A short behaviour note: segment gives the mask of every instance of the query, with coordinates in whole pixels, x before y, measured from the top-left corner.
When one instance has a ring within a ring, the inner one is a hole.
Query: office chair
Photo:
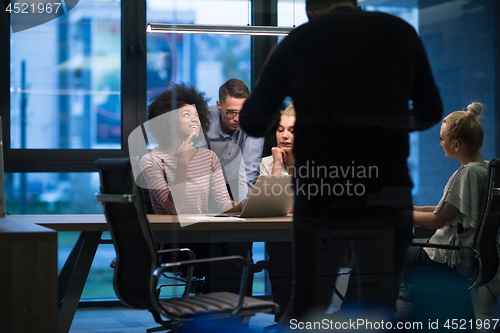
[[[147,214],[154,214],[153,206],[148,187],[146,180],[142,172],[137,175],[134,182],[138,185],[139,189],[142,193],[143,201],[146,213]],[[188,279],[184,276],[182,276],[182,272],[175,272],[175,274],[168,275],[165,271],[162,276],[172,281],[172,283],[165,283],[157,287],[159,293],[163,287],[175,287],[180,285],[178,284],[186,284]],[[200,277],[192,276],[191,283],[191,291],[197,294],[201,294],[204,287],[205,279],[204,277]],[[160,262],[164,262],[166,258],[163,258],[165,254],[170,253],[174,255],[176,251],[164,251],[160,257]],[[166,250],[169,244],[161,243],[157,245],[160,250]],[[112,262],[116,265],[116,259]],[[110,266],[113,268],[115,266]]]
[[[500,266],[499,238],[500,230],[500,159],[496,158],[489,161],[488,172],[488,179],[486,193],[486,197],[479,221],[479,227],[472,247],[445,245],[422,243],[412,243],[412,245],[445,249],[456,251],[465,250],[474,252],[475,262],[474,273],[472,277],[468,279],[461,275],[454,269],[441,269],[437,276],[441,279],[449,279],[441,283],[446,288],[453,288],[449,283],[450,280],[457,281],[459,285],[467,290],[471,290],[480,286],[485,286],[494,299],[497,299],[487,284],[497,277]],[[431,268],[422,273],[423,276],[435,268]],[[469,296],[470,309],[473,307]],[[412,291],[410,297],[415,298]],[[407,297],[402,300],[409,300]],[[450,289],[450,293],[454,291]]]
[[[147,182],[142,172],[137,175],[133,175],[136,177],[135,181],[142,191],[147,214],[154,214],[154,211],[149,189],[148,188]],[[201,293],[208,289],[206,285],[209,284],[205,276],[207,272],[201,271],[198,269],[197,274],[192,277],[191,284],[191,290],[197,293]],[[251,296],[253,280],[254,274],[263,270],[262,266],[258,263],[254,263],[250,262],[246,296]],[[211,244],[213,247],[206,248],[207,244],[203,245],[189,243],[191,244],[182,244],[183,247],[194,248],[195,252],[208,253],[213,250],[220,253],[221,252],[219,244]],[[166,278],[172,279],[178,282],[186,282],[185,277],[178,275],[168,276],[164,274]],[[158,287],[160,291],[164,287],[175,286],[178,284],[174,282],[173,284],[164,284]],[[160,243],[162,244],[158,244],[160,250],[168,248],[170,244]],[[243,256],[247,253],[241,248],[237,253],[231,253],[234,254]],[[140,162],[133,161],[130,163],[138,163]],[[210,195],[209,200],[214,200]],[[162,257],[161,260],[163,262]]]
[[[233,256],[160,263],[159,255],[176,251],[193,255],[189,249],[174,249],[158,251],[147,218],[143,202],[143,192],[134,182],[129,158],[122,159],[97,159],[96,164],[101,178],[101,193],[97,194],[97,199],[102,202],[106,218],[116,252],[117,258],[113,281],[115,291],[122,303],[132,308],[149,310],[157,323],[161,324],[164,328],[175,330],[182,324],[201,320],[253,315],[257,313],[269,313],[274,314],[279,311],[279,306],[271,302],[243,296],[248,268],[248,261],[240,256]],[[241,262],[243,266],[243,275],[241,284],[240,295],[227,292],[212,293],[190,296],[191,280],[193,273],[192,266],[209,263],[218,261],[226,262],[233,261]],[[157,290],[158,280],[164,272],[172,268],[176,269],[188,265],[187,281],[183,297],[160,298]],[[147,332],[158,330],[154,328]]]

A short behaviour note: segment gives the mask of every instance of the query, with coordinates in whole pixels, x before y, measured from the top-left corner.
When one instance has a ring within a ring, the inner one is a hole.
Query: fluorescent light
[[[292,31],[292,27],[259,26],[242,26],[226,25],[228,26],[210,25],[184,24],[173,24],[149,23],[147,27],[147,32],[156,33],[176,33],[199,34],[219,34],[242,35],[280,36],[287,36]]]

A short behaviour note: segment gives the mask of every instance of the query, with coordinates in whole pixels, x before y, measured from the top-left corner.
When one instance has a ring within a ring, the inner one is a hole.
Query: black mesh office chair
[[[499,238],[500,232],[500,159],[496,158],[491,160],[489,164],[488,175],[487,196],[481,219],[480,228],[475,240],[474,251],[476,254],[477,264],[475,278],[471,280],[469,289],[485,285],[491,294],[491,290],[486,285],[497,277],[500,266]]]
[[[227,292],[212,293],[190,296],[192,269],[188,270],[188,280],[182,297],[166,298],[160,298],[157,291],[158,280],[166,270],[183,266],[194,266],[217,261],[240,261],[243,265],[242,291],[245,286],[248,261],[240,256],[233,256],[204,259],[196,259],[160,264],[159,256],[164,253],[177,251],[190,253],[189,249],[174,249],[159,251],[152,235],[144,207],[142,189],[137,186],[133,180],[129,159],[97,159],[96,165],[100,173],[101,183],[101,192],[97,195],[97,199],[102,202],[105,214],[117,255],[116,265],[113,281],[115,291],[121,302],[130,307],[138,309],[146,309],[151,312],[156,322],[169,329],[175,329],[182,323],[203,319],[210,319],[237,316],[246,316],[261,312],[274,314],[279,311],[278,305],[272,302],[257,299]],[[168,319],[164,320],[162,316]]]
[[[421,289],[417,289],[416,293],[426,293],[426,297],[421,297],[423,305],[432,313],[434,305],[438,307],[439,303],[433,305],[428,302],[428,296],[432,293],[438,293],[440,297],[450,297],[453,301],[457,301],[454,297],[458,291],[456,287],[461,287],[467,291],[464,295],[463,301],[467,303],[468,311],[473,311],[468,291],[479,286],[485,286],[495,300],[496,298],[487,284],[497,277],[500,266],[499,238],[500,232],[500,159],[496,158],[489,161],[488,174],[488,180],[486,194],[486,198],[480,218],[479,228],[472,247],[467,247],[421,243],[412,243],[412,245],[426,247],[430,247],[446,249],[457,251],[474,251],[475,261],[474,273],[472,277],[468,279],[459,274],[455,269],[449,268],[438,269],[432,268],[422,272],[420,277],[428,279],[431,282]],[[412,302],[416,302],[418,298],[414,291],[411,291],[411,296]],[[437,290],[429,290],[428,286],[436,286]]]

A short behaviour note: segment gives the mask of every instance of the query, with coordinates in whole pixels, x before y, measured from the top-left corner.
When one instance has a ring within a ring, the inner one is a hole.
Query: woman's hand
[[[278,165],[281,167],[286,160],[286,152],[281,148],[277,147],[273,147],[272,150],[273,161],[273,165]]]
[[[272,149],[273,163],[271,174],[272,175],[280,175],[282,166],[286,160],[287,155],[285,151],[282,149],[278,147],[273,147]]]
[[[191,141],[193,137],[196,133],[194,130],[188,137],[185,141],[183,141],[182,145],[179,147],[178,152],[179,163],[182,163],[186,165],[192,160],[197,151],[198,150],[194,147],[194,143]]]
[[[224,212],[226,213],[238,213],[242,211],[244,206],[246,203],[248,199],[249,198],[245,198],[245,202],[242,204],[237,204],[233,202],[231,202],[232,208],[229,209]]]

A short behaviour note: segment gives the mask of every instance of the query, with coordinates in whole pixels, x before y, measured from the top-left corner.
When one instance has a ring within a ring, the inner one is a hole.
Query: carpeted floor
[[[76,313],[69,333],[145,333],[148,328],[160,326],[154,320],[152,316],[148,311],[136,310],[124,308],[90,308],[86,309],[79,309]],[[261,333],[265,327],[274,324],[274,315],[264,314],[258,314],[250,319],[247,330],[249,332]],[[231,332],[232,330],[225,329],[226,332]]]

